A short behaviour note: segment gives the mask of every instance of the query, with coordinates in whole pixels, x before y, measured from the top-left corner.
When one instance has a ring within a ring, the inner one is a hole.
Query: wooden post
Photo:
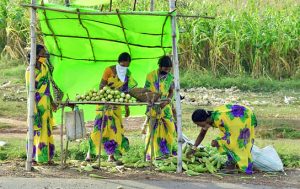
[[[35,95],[35,74],[36,54],[36,10],[35,8],[31,8],[31,19],[30,24],[31,44],[30,60],[29,71],[30,72],[29,79],[29,83],[28,104],[28,118],[27,116],[28,124],[28,139],[26,167],[26,171],[31,171],[32,165],[33,144],[34,130],[33,132],[34,119],[34,115]],[[36,0],[31,0],[31,4],[36,4]]]
[[[133,12],[134,11],[136,10],[136,6],[137,0],[134,0]]]
[[[149,123],[150,129],[149,127],[150,133],[150,137],[149,135],[150,141],[151,152],[150,155],[150,169],[151,171],[153,170],[153,166],[154,150],[154,128],[156,123],[157,125],[156,118],[154,117],[152,117],[151,112],[153,109],[153,107],[155,111],[155,108],[152,106],[150,109],[150,118],[149,122],[151,123]]]
[[[112,10],[112,0],[110,0],[110,3],[109,12],[113,11]]]
[[[173,70],[174,74],[175,90],[176,109],[177,127],[178,142],[177,161],[177,171],[178,173],[182,172],[182,145],[183,141],[182,136],[182,119],[181,108],[180,93],[180,89],[179,70],[179,65],[177,48],[176,33],[176,16],[171,15],[172,33],[172,41],[173,61]],[[171,12],[175,10],[175,0],[169,0],[170,9],[170,13]]]
[[[69,140],[66,136],[66,148],[64,152],[64,159],[63,163],[64,167],[66,166],[66,162],[68,157],[68,148],[69,144]]]
[[[70,1],[69,0],[65,0],[65,6],[69,7],[70,5]]]
[[[154,0],[151,0],[150,5],[150,10],[151,12],[154,11]]]
[[[107,105],[104,105],[104,108],[102,112],[102,119],[100,131],[99,147],[98,149],[99,153],[98,160],[98,167],[100,170],[101,166],[101,155],[102,145],[101,145],[103,137],[103,129],[105,122],[104,124],[106,111],[107,109]]]

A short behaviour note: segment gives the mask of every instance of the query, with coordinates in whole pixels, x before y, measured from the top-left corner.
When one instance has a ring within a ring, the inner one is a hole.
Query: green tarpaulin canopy
[[[70,3],[73,5],[88,6],[95,6],[105,4],[109,4],[110,2],[110,0],[70,0]]]
[[[103,14],[97,10],[87,9],[80,9],[49,4],[45,4],[44,7],[59,9],[62,11],[52,10],[46,10],[38,9],[38,14],[45,45],[50,54],[50,60],[54,67],[53,77],[58,86],[62,89],[66,98],[67,94],[71,100],[74,100],[76,94],[82,94],[91,89],[98,88],[104,69],[108,66],[116,64],[119,54],[123,52],[129,52],[133,58],[130,67],[133,76],[138,82],[140,88],[144,86],[146,74],[157,68],[158,58],[165,54],[171,54],[172,46],[172,39],[171,20],[170,13],[166,12],[131,12],[120,12],[117,14],[114,12]],[[95,106],[84,106],[85,114],[86,120],[93,120],[95,115]],[[131,108],[132,115],[144,115],[145,107]]]

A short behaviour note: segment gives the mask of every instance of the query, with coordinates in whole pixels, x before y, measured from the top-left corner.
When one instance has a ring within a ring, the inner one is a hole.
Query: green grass
[[[0,130],[3,129],[8,129],[13,127],[9,124],[4,123],[0,123]]]
[[[285,117],[289,116],[290,112],[294,112],[294,118],[300,117],[300,113],[288,108],[279,109],[275,107],[271,107],[267,115],[262,115],[258,117],[259,125],[256,129],[256,145],[260,147],[264,147],[272,144],[282,159],[283,162],[286,167],[300,167],[300,151],[299,120],[291,119],[278,119],[270,116],[280,113]],[[8,135],[2,135],[1,140],[7,141],[9,144],[0,150],[0,160],[5,160],[26,159],[25,148],[25,135],[17,137]],[[195,139],[200,130],[200,129],[193,124],[190,118],[192,111],[199,107],[183,105],[183,121],[182,123],[183,133],[191,139]],[[140,133],[140,131],[131,131],[126,133],[126,135],[129,139],[131,148],[127,155],[133,154],[136,156],[142,157],[144,142]],[[88,148],[88,144],[87,140],[80,142],[71,142],[69,148],[69,159],[84,161]],[[209,145],[211,141],[218,135],[219,131],[216,129],[211,129],[208,133],[202,144],[205,145]],[[59,161],[60,153],[59,136],[55,134],[56,153],[54,159],[55,161]],[[266,111],[259,107],[255,107],[257,112],[262,112]],[[104,156],[102,157],[105,159],[108,157]],[[205,108],[212,108],[210,107],[202,107]]]
[[[258,79],[254,79],[248,76],[244,76],[228,77],[224,76],[216,77],[212,74],[204,71],[196,70],[188,69],[190,70],[181,70],[180,77],[181,87],[184,88],[200,87],[215,88],[230,88],[231,86],[235,86],[244,91],[255,91],[253,92],[261,91],[265,92],[278,91],[300,91],[300,79],[289,79],[278,81],[280,80],[274,80],[270,78],[266,78],[262,77]]]
[[[0,86],[1,86],[6,83],[10,82],[10,84],[9,88],[1,89],[0,92],[0,117],[11,117],[25,120],[26,118],[26,114],[27,108],[26,101],[22,102],[16,101],[17,98],[22,98],[20,97],[26,98],[25,83],[25,73],[26,65],[19,61],[11,61],[3,60],[4,59],[0,60]],[[4,96],[15,99],[16,100],[10,101],[5,101]],[[16,93],[19,89],[20,93]],[[18,111],[15,110],[17,109]]]
[[[274,146],[281,158],[286,168],[287,167],[300,167],[300,157],[299,144],[300,140],[281,139],[275,140],[257,138],[256,145],[260,147],[264,147],[270,145]],[[25,145],[26,147],[25,138],[25,134],[23,138],[16,138],[8,136],[4,136],[1,140],[8,142],[7,146],[0,148],[0,161],[14,160],[19,159],[26,160],[26,156]],[[130,151],[126,155],[134,154],[136,156],[143,157],[143,151],[144,145],[141,136],[138,132],[130,132],[126,134],[130,141]],[[71,142],[69,149],[69,159],[79,160],[83,161],[86,155],[88,147],[88,142],[85,140],[80,143],[78,142]],[[183,130],[186,135],[191,138],[195,138],[199,130],[196,126],[192,126]],[[212,139],[214,139],[218,131],[216,130],[212,130],[203,141],[202,145],[209,145]],[[59,146],[58,136],[55,136],[56,140],[55,144],[56,146],[56,153],[54,159],[56,161],[60,161],[60,144]],[[106,155],[102,157],[106,160]]]

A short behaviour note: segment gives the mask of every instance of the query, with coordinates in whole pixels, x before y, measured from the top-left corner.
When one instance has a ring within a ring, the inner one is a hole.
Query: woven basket
[[[152,100],[155,102],[159,101],[160,95],[159,93],[151,92],[150,90],[142,88],[135,88],[131,90],[130,90],[129,94],[138,100],[138,101],[143,102],[148,102]]]

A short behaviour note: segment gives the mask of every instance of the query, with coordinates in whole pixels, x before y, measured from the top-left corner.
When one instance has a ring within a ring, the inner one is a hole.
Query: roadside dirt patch
[[[16,120],[17,119],[4,118],[0,117],[0,126],[2,123],[3,127],[0,127],[0,132],[3,133],[20,133],[18,134],[26,133],[27,131],[27,123],[26,121]],[[130,117],[128,118],[124,118],[123,120],[123,124],[126,130],[127,131],[131,131],[140,130],[141,125],[144,123],[144,117]],[[94,122],[92,121],[88,121],[86,124],[86,126],[88,130],[92,130]],[[60,132],[59,127],[60,129],[60,125],[58,125],[54,127],[54,134],[59,134]]]
[[[106,178],[120,180],[162,180],[166,181],[201,182],[213,182],[234,183],[251,184],[269,186],[273,186],[285,188],[291,187],[300,188],[300,169],[286,170],[286,175],[282,173],[276,173],[272,174],[268,173],[256,173],[252,175],[241,174],[227,175],[222,175],[223,179],[218,177],[210,174],[203,174],[199,176],[194,177],[190,177],[184,174],[169,173],[169,174],[157,172],[158,171],[150,171],[149,168],[143,169],[127,169],[122,172],[113,173],[105,170],[97,170],[90,172],[80,172],[76,170],[76,167],[72,166],[61,170],[60,166],[35,166],[33,172],[26,172],[24,168],[25,164],[24,160],[18,161],[10,161],[4,162],[0,164],[0,177],[25,177],[48,178],[90,178],[89,174],[93,173]]]

